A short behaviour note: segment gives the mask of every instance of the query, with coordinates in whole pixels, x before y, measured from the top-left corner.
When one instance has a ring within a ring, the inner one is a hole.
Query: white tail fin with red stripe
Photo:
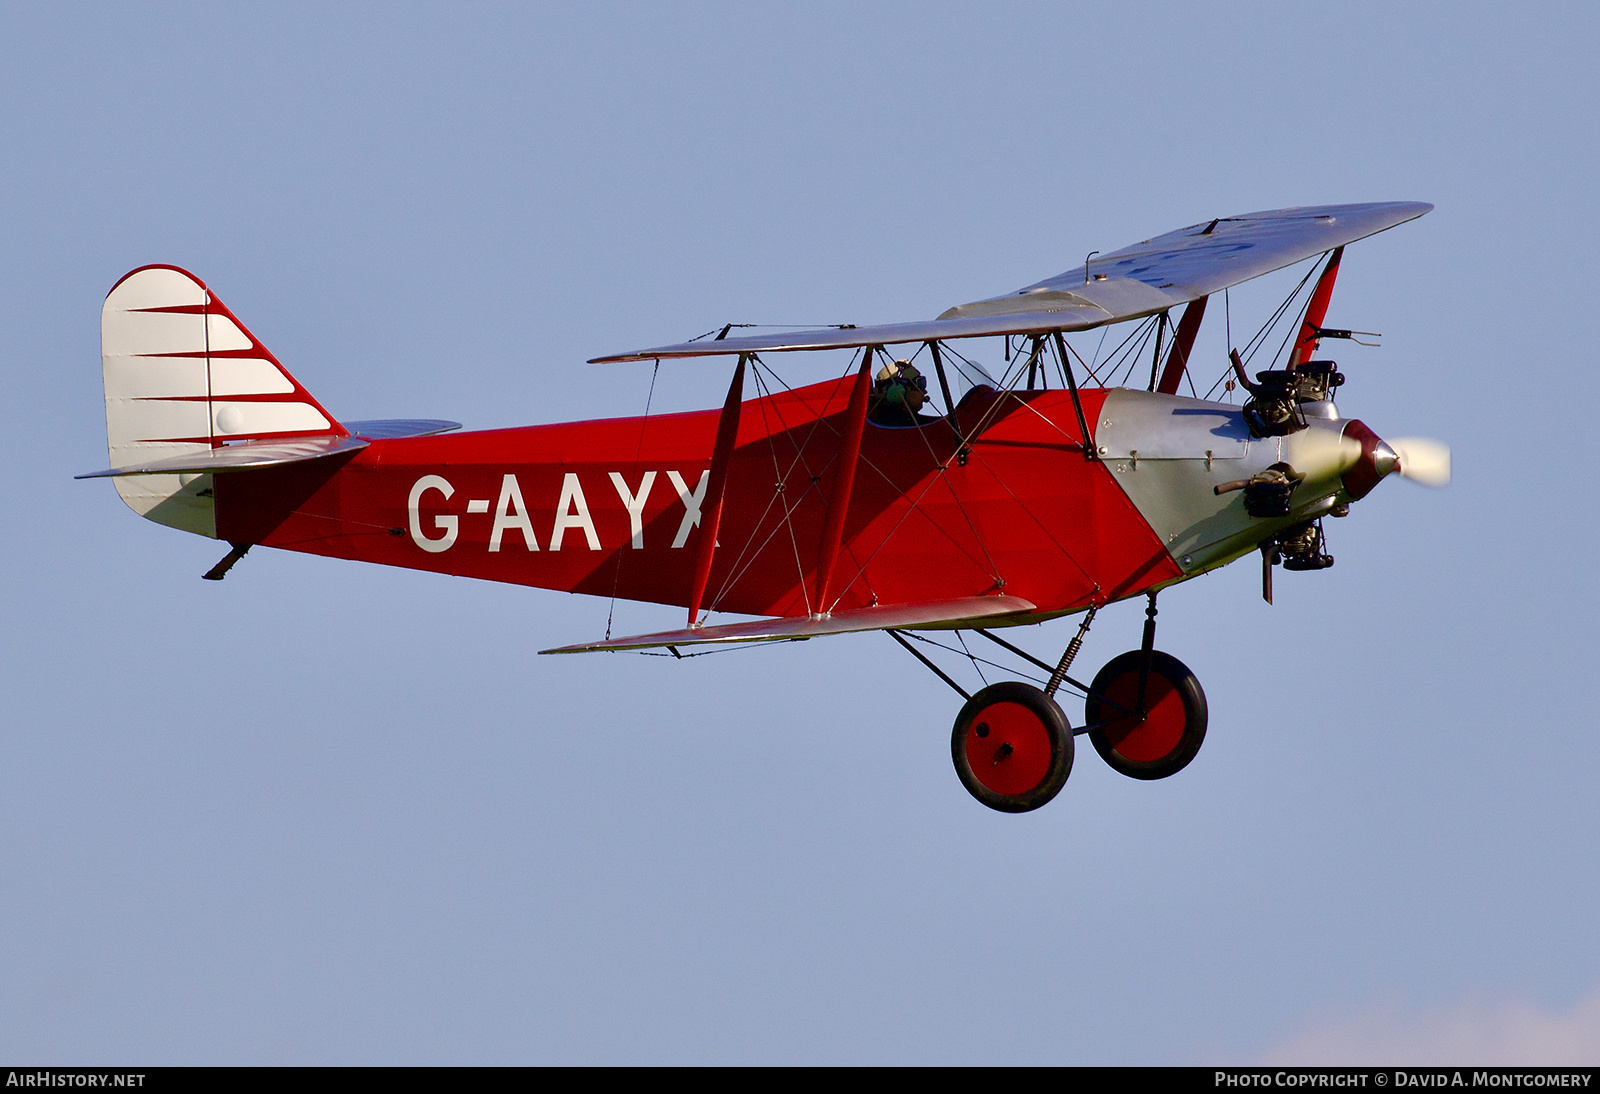
[[[198,278],[173,266],[146,266],[128,274],[112,288],[102,311],[102,349],[110,467],[124,468],[193,455],[240,441],[310,437],[344,437],[349,435]],[[135,512],[157,522],[215,538],[216,532],[210,474],[144,474],[114,478],[119,494]]]

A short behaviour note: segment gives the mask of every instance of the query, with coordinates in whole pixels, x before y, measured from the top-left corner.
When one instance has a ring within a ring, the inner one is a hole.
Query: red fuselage
[[[762,615],[790,615],[1006,592],[1052,614],[1130,596],[1184,575],[1102,461],[1085,459],[1071,397],[1063,390],[998,395],[983,387],[969,394],[957,413],[966,448],[943,418],[915,428],[866,425],[829,604],[812,605],[827,498],[836,470],[851,379],[843,378],[744,402],[705,602],[709,610]],[[354,454],[215,479],[217,535],[226,540],[526,585],[681,606],[688,602],[719,412],[711,411],[377,441]],[[1095,422],[1106,392],[1082,391],[1084,415]]]

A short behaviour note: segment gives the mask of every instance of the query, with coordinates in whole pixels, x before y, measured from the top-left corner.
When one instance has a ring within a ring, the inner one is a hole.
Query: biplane
[[[1045,805],[1066,782],[1081,733],[1116,771],[1141,780],[1169,777],[1193,760],[1208,727],[1205,693],[1187,666],[1154,646],[1157,593],[1235,560],[1259,553],[1268,601],[1274,567],[1309,572],[1331,566],[1323,527],[1394,473],[1436,486],[1449,481],[1449,450],[1427,439],[1385,440],[1334,405],[1345,376],[1318,352],[1322,342],[1365,335],[1323,326],[1345,246],[1429,212],[1427,203],[1381,203],[1293,208],[1212,219],[1088,259],[1057,276],[914,323],[735,334],[733,324],[695,340],[596,358],[594,364],[718,356],[733,366],[721,409],[473,432],[441,420],[336,420],[198,277],[170,265],[145,266],[122,277],[103,304],[102,347],[110,468],[85,477],[111,477],[123,501],[146,519],[228,542],[229,552],[205,577],[218,580],[251,548],[263,546],[687,609],[680,629],[562,646],[544,653],[643,650],[682,656],[733,646],[882,629],[964,698],[950,741],[959,779],[981,804],[1016,813]],[[1216,387],[1200,395],[1190,357],[1209,299],[1236,284],[1305,261],[1307,275],[1274,316],[1286,333],[1274,355],[1264,333],[1230,356]],[[978,634],[1035,665],[1037,683],[1006,680],[969,693],[928,654],[964,631]],[[1108,603],[1146,597],[1143,640],[1082,684],[1068,673],[1096,613]],[[1038,659],[994,632],[1077,614],[1082,620],[1058,660]],[[770,359],[807,351],[843,351],[850,365],[832,378],[792,388],[778,378]],[[1122,351],[1086,360],[1065,336],[1128,323]],[[1057,699],[1063,685],[1084,696],[1084,718],[1074,729]],[[981,366],[976,346],[998,347],[997,360]]]

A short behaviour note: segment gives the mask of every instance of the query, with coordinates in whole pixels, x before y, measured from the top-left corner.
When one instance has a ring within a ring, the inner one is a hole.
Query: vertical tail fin
[[[144,464],[221,446],[232,441],[309,436],[347,436],[346,432],[198,278],[175,266],[153,265],[130,272],[111,289],[102,311],[102,354],[109,454],[112,468]],[[160,523],[214,538],[216,533],[210,474],[117,476],[114,481],[121,497],[136,513]]]

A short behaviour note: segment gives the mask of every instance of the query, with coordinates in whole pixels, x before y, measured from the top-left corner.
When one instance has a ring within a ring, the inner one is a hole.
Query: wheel
[[[955,721],[951,742],[953,762],[964,786],[982,804],[1000,811],[1018,813],[1036,809],[1050,801],[1066,782],[1073,762],[1073,738],[1068,720],[1055,701],[1037,688],[1018,682],[1003,682],[983,688],[966,703]]]
[[[1183,769],[1196,755],[1204,739],[1208,717],[1205,695],[1196,677],[1181,661],[1161,651],[1152,651],[1145,695],[1146,718],[1141,722],[1133,713],[1137,708],[1139,681],[1146,654],[1136,649],[1120,655],[1105,665],[1092,682],[1085,713],[1089,739],[1100,756],[1118,773],[1142,780],[1163,779]]]

